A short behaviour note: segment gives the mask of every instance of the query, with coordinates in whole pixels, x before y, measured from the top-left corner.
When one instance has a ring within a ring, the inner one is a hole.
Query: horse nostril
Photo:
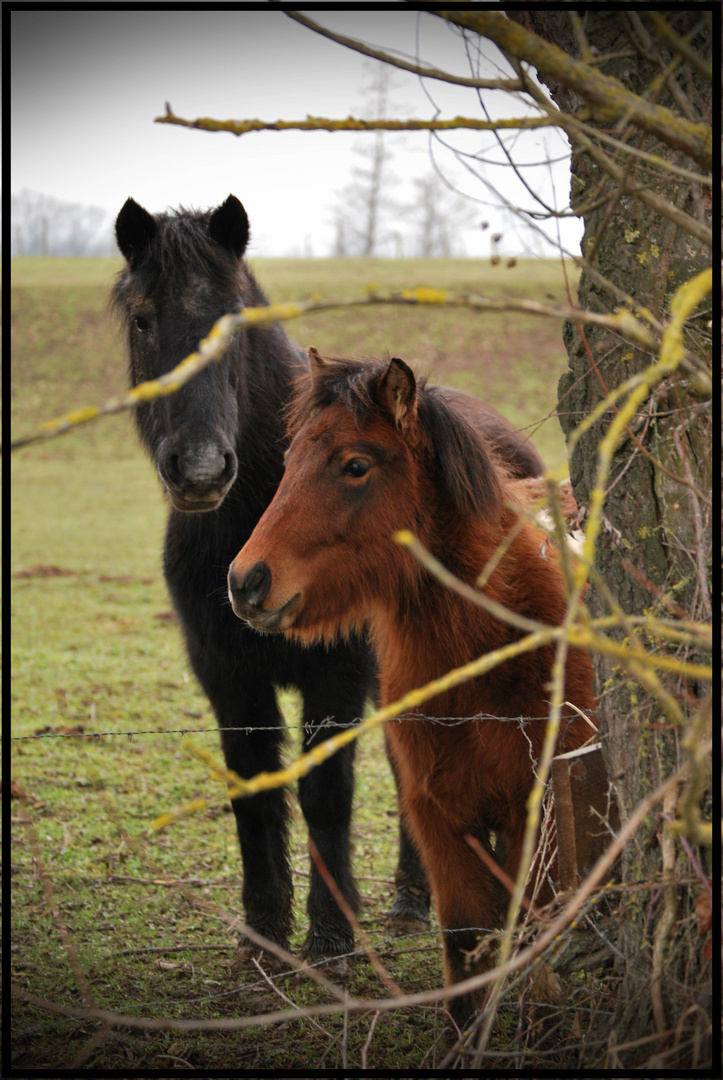
[[[224,462],[223,479],[226,480],[232,477],[235,477],[237,469],[237,458],[234,451],[229,451],[224,454]]]
[[[247,605],[253,607],[261,607],[270,592],[272,578],[270,568],[263,562],[257,562],[244,576],[239,587],[233,590],[235,597],[242,600]]]
[[[165,467],[165,474],[168,480],[177,484],[181,482],[183,478],[180,466],[180,456],[176,453],[172,453],[166,456]]]

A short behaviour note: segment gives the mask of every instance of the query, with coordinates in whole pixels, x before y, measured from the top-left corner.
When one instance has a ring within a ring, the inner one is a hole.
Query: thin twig
[[[517,91],[523,89],[519,79],[476,79],[459,76],[424,65],[410,63],[385,51],[375,49],[357,40],[335,33],[296,11],[284,9],[284,14],[318,34],[361,54],[422,77],[443,81],[451,84],[480,89],[498,89],[510,91]]]
[[[696,538],[695,553],[699,584],[706,616],[712,619],[712,607],[706,571],[707,546],[704,538],[701,512],[687,454],[684,448],[679,429],[674,429],[673,434],[673,439],[680,458],[684,473],[689,482],[695,534]]]
[[[36,433],[11,441],[11,451],[55,437],[105,415],[110,415],[146,404],[159,397],[169,395],[180,389],[196,374],[212,363],[220,361],[233,336],[240,330],[253,326],[265,326],[299,317],[311,312],[379,304],[428,305],[468,308],[481,311],[519,310],[530,314],[607,327],[633,343],[651,349],[657,348],[657,336],[627,309],[622,308],[611,314],[580,310],[563,305],[546,305],[537,301],[513,298],[506,299],[475,296],[459,296],[446,290],[419,288],[389,292],[370,287],[364,296],[318,298],[244,308],[240,313],[223,315],[199,345],[198,350],[185,358],[171,371],[157,379],[144,382],[123,394],[112,397],[101,405],[77,409],[42,424]],[[694,369],[709,391],[711,383],[708,374]]]
[[[361,1068],[366,1071],[367,1067],[367,1057],[375,1027],[378,1019],[381,1014],[378,1010],[374,1014],[370,1026],[367,1038],[361,1051]]]
[[[335,880],[328,870],[310,834],[308,844],[310,855],[319,873],[340,909],[356,934],[359,938],[366,953],[382,982],[392,994],[398,997],[403,997],[404,993],[383,965],[366,932],[359,922],[355,913],[339,888]]]
[[[397,998],[358,1001],[350,998],[334,1003],[318,1005],[292,1012],[284,1011],[269,1013],[262,1016],[226,1018],[214,1020],[188,1020],[140,1018],[105,1010],[76,1008],[48,1001],[12,985],[12,993],[22,999],[54,1013],[71,1017],[96,1018],[112,1024],[148,1030],[237,1030],[309,1016],[331,1015],[344,1010],[351,1012],[378,1010],[382,1012],[445,1000],[487,986],[499,976],[525,969],[547,949],[574,919],[587,899],[593,894],[627,843],[645,818],[670,790],[688,778],[690,767],[688,762],[660,784],[652,794],[638,804],[613,841],[557,917],[532,944],[510,959],[504,967],[477,975],[454,985]],[[710,741],[705,748],[710,753]]]
[[[256,957],[252,957],[252,961],[254,965],[263,978],[274,992],[287,1004],[294,1009],[298,1010],[299,1006],[281,990],[266,972],[259,961]],[[327,1037],[332,1037],[328,1031],[312,1017],[310,1019],[313,1025]]]

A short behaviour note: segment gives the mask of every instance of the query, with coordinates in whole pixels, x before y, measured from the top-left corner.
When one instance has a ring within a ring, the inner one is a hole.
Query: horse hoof
[[[313,960],[305,955],[306,966],[312,966],[328,978],[335,982],[342,981],[350,975],[352,970],[351,966],[350,957],[336,956]]]
[[[239,939],[238,949],[234,957],[234,964],[240,967],[249,966],[254,959],[260,962],[266,968],[270,970],[282,970],[288,968],[289,964],[270,950],[255,942],[243,933]],[[278,940],[270,934],[259,931],[267,940],[287,952],[291,951],[288,940],[284,938]]]
[[[429,910],[429,896],[417,889],[400,888],[397,892],[393,905],[386,919],[385,928],[390,935],[397,937],[415,933],[422,933],[430,929]]]
[[[322,960],[331,965],[344,966],[344,960],[347,955],[353,952],[354,948],[353,938],[344,936],[322,936],[310,932],[305,941],[301,951],[303,958],[312,965]]]
[[[391,913],[385,923],[385,932],[392,937],[402,937],[410,935],[428,932],[430,931],[430,922],[428,918],[424,919],[419,919],[409,918],[405,916],[396,916],[392,918]]]

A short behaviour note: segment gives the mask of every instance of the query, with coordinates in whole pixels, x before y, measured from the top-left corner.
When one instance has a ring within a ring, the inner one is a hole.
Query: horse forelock
[[[364,424],[375,415],[382,415],[374,396],[375,387],[387,368],[389,362],[364,362],[348,359],[327,360],[327,365],[319,372],[306,372],[296,380],[294,394],[286,410],[287,432],[290,438],[294,437],[307,420],[322,410],[336,404],[344,406],[358,425]]]
[[[132,268],[127,265],[119,273],[111,295],[111,304],[121,318],[127,315],[129,304],[135,294],[154,296],[161,282],[166,295],[178,297],[191,290],[198,293],[199,283],[208,283],[212,292],[240,292],[245,306],[267,303],[266,298],[246,263],[212,239],[208,230],[212,210],[200,212],[179,207],[177,210],[155,216],[157,232],[145,251]]]
[[[481,432],[475,428],[422,378],[417,380],[417,415],[405,426],[404,437],[411,447],[424,448],[437,475],[437,481],[453,504],[463,513],[482,518],[498,517],[502,510],[507,477],[505,468]],[[326,408],[339,404],[346,408],[359,427],[384,414],[376,398],[377,387],[389,364],[389,360],[368,362],[333,358],[319,371],[305,373],[296,381],[295,392],[286,410],[287,434],[292,439],[310,418]],[[394,423],[385,413],[385,422]]]

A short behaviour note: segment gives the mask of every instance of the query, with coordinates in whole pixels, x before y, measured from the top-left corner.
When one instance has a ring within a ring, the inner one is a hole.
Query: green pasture
[[[155,473],[137,444],[130,416],[102,419],[55,440],[21,449],[12,456],[12,637],[11,641],[12,767],[11,951],[15,989],[63,1007],[88,1005],[130,1015],[187,1018],[250,1016],[329,999],[306,978],[293,974],[269,984],[256,969],[237,970],[233,956],[240,918],[240,863],[233,819],[224,789],[192,752],[183,736],[221,760],[212,712],[191,674],[163,581],[160,556],[166,509]],[[372,1032],[373,1014],[327,1017],[229,1032],[146,1032],[63,1017],[26,998],[14,995],[11,1052],[16,1068],[141,1070],[359,1068],[364,1052],[368,1068],[430,1069],[442,1055],[443,1014],[433,1008],[380,1015]],[[565,447],[554,412],[557,380],[567,364],[559,324],[514,312],[487,314],[426,308],[375,307],[313,314],[287,324],[291,337],[333,355],[399,355],[431,379],[483,396],[527,431],[550,466],[564,462]],[[105,305],[120,260],[17,258],[11,265],[11,431],[16,438],[69,409],[98,403],[126,387],[123,347]],[[388,289],[425,285],[481,294],[525,296],[551,302],[568,299],[560,264],[520,260],[513,269],[472,260],[258,260],[251,262],[272,300],[357,292],[370,281]],[[437,934],[393,942],[384,937],[384,917],[391,899],[398,818],[379,731],[358,744],[354,860],[364,901],[361,922],[392,976],[407,993],[441,985],[441,952]],[[339,978],[352,996],[373,999],[389,994],[363,955]],[[308,868],[303,825],[297,812],[293,839],[298,911],[297,949],[303,938]],[[204,811],[158,833],[148,831],[154,817],[199,796],[208,799]],[[287,693],[281,699],[289,727],[288,755],[297,752],[297,701]],[[516,1012],[502,1010],[499,1040],[515,1028]]]

